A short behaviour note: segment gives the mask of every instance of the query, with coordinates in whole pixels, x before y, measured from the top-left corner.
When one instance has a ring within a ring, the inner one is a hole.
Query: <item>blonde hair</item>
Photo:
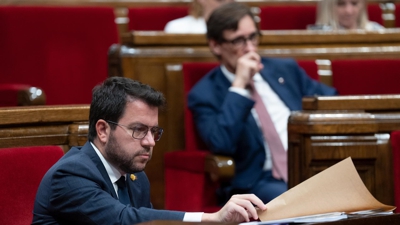
[[[335,8],[337,7],[338,1],[339,0],[321,0],[318,2],[317,11],[317,17],[316,24],[319,25],[326,25],[330,26],[333,30],[340,29],[340,24],[339,24],[337,16],[335,12]],[[365,0],[361,0],[362,4],[363,4],[357,23],[357,28],[362,29],[366,29],[366,27],[369,22],[368,16],[366,8],[366,4],[367,4]]]
[[[189,11],[189,15],[193,16],[195,18],[199,18],[203,16],[203,8],[201,4],[200,3],[199,4],[197,0],[193,0],[190,5]]]

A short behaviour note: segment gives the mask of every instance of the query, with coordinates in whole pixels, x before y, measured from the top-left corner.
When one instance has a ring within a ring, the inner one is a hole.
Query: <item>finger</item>
[[[244,221],[249,222],[250,220],[249,214],[248,214],[247,210],[243,207],[231,201],[231,202],[227,203],[229,204],[228,208],[232,215],[233,214],[235,213],[240,215],[242,217],[237,219],[239,220],[235,222],[240,222],[244,220]],[[238,217],[236,216],[235,216],[236,218]]]
[[[258,216],[257,211],[254,206],[251,200],[257,202],[257,200],[261,201],[255,195],[250,195],[242,196],[244,195],[240,195],[236,196],[233,196],[230,201],[238,205],[247,210],[247,211],[251,218],[258,219]],[[265,207],[265,205],[261,202],[261,205]]]

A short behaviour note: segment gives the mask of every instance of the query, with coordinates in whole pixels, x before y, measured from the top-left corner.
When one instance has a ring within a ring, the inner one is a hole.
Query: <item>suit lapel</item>
[[[264,67],[260,72],[260,73],[264,80],[266,80],[268,84],[269,84],[271,88],[285,104],[289,109],[291,109],[290,98],[290,94],[288,88],[289,87],[285,84],[289,81],[285,75],[286,74],[281,74],[274,68],[276,68],[267,58],[263,58],[262,61]]]
[[[82,147],[82,151],[89,156],[92,161],[93,161],[103,178],[107,186],[107,191],[116,199],[118,199],[117,195],[116,195],[114,187],[103,164],[95,151],[90,143],[91,142],[86,142],[86,144]]]

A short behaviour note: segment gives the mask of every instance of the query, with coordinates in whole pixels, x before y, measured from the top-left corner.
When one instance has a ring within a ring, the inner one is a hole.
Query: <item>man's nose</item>
[[[245,46],[246,52],[255,51],[256,51],[256,46],[250,39],[246,39]]]
[[[152,134],[150,129],[149,129],[147,134],[146,135],[141,141],[143,146],[155,147],[153,146],[155,146],[155,142],[153,134]]]

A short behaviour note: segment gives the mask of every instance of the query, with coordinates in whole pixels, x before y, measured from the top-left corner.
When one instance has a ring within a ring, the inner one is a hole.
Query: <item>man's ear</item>
[[[209,45],[210,50],[214,55],[219,56],[220,56],[221,52],[221,47],[220,43],[219,43],[216,41],[212,39],[210,39],[208,43]]]
[[[108,139],[111,132],[111,129],[108,123],[105,121],[101,119],[96,122],[96,128],[97,136],[100,142],[104,144],[108,142]]]

